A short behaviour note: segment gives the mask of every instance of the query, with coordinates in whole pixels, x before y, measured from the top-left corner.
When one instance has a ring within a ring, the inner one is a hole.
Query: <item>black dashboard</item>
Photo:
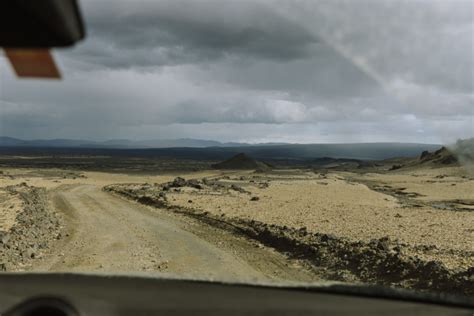
[[[413,292],[382,288],[351,285],[329,284],[298,286],[276,286],[220,283],[207,281],[173,279],[142,276],[41,273],[1,273],[0,278],[0,315],[237,315],[400,315],[428,315],[432,316],[459,315],[473,315],[474,304],[471,298],[422,295]]]

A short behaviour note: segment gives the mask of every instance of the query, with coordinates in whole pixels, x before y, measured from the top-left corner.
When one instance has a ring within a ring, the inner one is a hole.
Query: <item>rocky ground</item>
[[[101,187],[114,183],[154,181],[164,183],[175,177],[169,175],[125,174],[98,172],[83,172],[57,169],[9,168],[0,173],[0,228],[5,246],[0,247],[0,261],[2,268],[8,272],[92,272],[133,274],[138,273],[184,278],[206,279],[237,282],[307,282],[322,281],[319,277],[307,269],[304,263],[296,260],[289,263],[285,255],[254,240],[203,223],[198,220],[162,209],[147,207],[104,192]],[[207,176],[216,172],[191,173],[199,177]]]
[[[8,271],[152,271],[159,262],[159,272],[202,275],[208,270],[217,271],[216,278],[233,273],[237,279],[244,279],[244,275],[255,275],[286,280],[336,280],[372,283],[418,289],[460,293],[473,295],[474,246],[474,178],[457,165],[436,166],[422,162],[393,169],[391,163],[363,170],[355,166],[342,169],[320,168],[262,170],[258,172],[242,170],[207,170],[196,172],[119,172],[101,172],[54,168],[3,168],[0,177],[0,269]],[[241,264],[237,272],[228,263],[237,259]],[[209,269],[209,253],[220,254],[214,256],[213,268]],[[187,244],[186,255],[177,252],[184,251],[180,244]],[[189,264],[189,258],[200,263],[194,266]],[[144,208],[126,199],[150,206]],[[167,223],[160,234],[155,230]]]
[[[185,180],[179,177],[165,184],[127,184],[107,186],[107,190],[142,203],[182,213],[250,237],[286,253],[291,257],[307,260],[322,278],[334,280],[359,281],[410,288],[471,294],[474,287],[474,258],[472,229],[473,213],[469,211],[459,212],[437,209],[421,201],[419,206],[412,206],[418,196],[415,191],[411,194],[399,189],[384,193],[364,183],[366,179],[357,174],[340,172],[329,173],[292,171],[286,171],[263,174],[238,171],[219,176]],[[460,190],[457,196],[467,200],[469,192]],[[464,180],[456,178],[462,185],[473,186],[472,181],[462,184]]]
[[[33,264],[36,259],[40,258],[52,248],[57,241],[62,237],[61,217],[49,209],[46,190],[42,188],[33,187],[23,183],[22,184],[9,186],[2,188],[4,196],[6,194],[8,203],[3,205],[2,213],[5,218],[7,214],[13,214],[11,219],[0,231],[0,271],[20,271]]]

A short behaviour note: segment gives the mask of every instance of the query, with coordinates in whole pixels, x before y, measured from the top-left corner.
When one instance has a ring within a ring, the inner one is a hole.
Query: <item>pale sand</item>
[[[461,168],[449,167],[451,168],[423,169],[412,172],[403,171],[387,174],[381,174],[371,173],[358,177],[362,179],[375,181],[389,185],[396,188],[406,188],[405,192],[414,192],[421,195],[418,199],[426,201],[452,200],[459,199],[474,200],[474,179],[462,170],[465,170]],[[465,178],[461,178],[462,174]]]
[[[396,187],[405,187],[407,192],[415,192],[425,195],[419,198],[426,200],[461,199],[473,199],[474,180],[460,177],[461,173],[455,168],[446,168],[405,173],[358,175],[346,172],[337,172],[329,174],[327,180],[311,172],[283,172],[278,175],[272,175],[269,188],[261,189],[253,185],[243,187],[251,191],[250,195],[236,192],[231,190],[229,194],[218,194],[204,190],[185,189],[182,193],[168,193],[169,202],[176,205],[197,208],[216,214],[221,214],[292,227],[306,227],[309,231],[330,234],[355,240],[369,240],[386,236],[414,246],[421,245],[435,245],[442,251],[456,250],[463,251],[474,251],[474,212],[456,212],[425,207],[419,208],[403,208],[394,197],[374,191],[362,184],[347,182],[345,178],[358,177],[364,180],[370,180]],[[51,189],[64,184],[92,184],[100,186],[118,183],[161,183],[170,181],[179,175],[185,178],[200,178],[217,176],[219,172],[211,171],[182,174],[170,174],[154,176],[96,172],[79,172],[86,177],[64,179],[61,173],[66,171],[56,170],[58,174],[41,175],[42,169],[2,169],[5,174],[0,176],[0,187],[25,182],[30,185]],[[0,206],[1,225],[7,228],[13,225],[15,217],[21,209],[15,197],[9,196]],[[474,266],[474,257],[452,254],[436,254],[432,256],[425,253],[421,257],[441,260],[449,266]],[[227,173],[234,179],[244,176],[268,177],[240,171]],[[248,180],[241,181],[229,180],[243,185],[248,184]],[[260,201],[250,201],[251,196],[258,196]],[[441,174],[449,176],[442,179],[434,177]]]
[[[96,172],[78,172],[85,177],[78,177],[75,179],[62,177],[71,172],[57,169],[49,169],[45,170],[39,169],[24,169],[2,168],[3,174],[0,174],[0,231],[9,231],[16,222],[16,218],[23,210],[23,203],[19,196],[8,192],[3,189],[7,186],[25,183],[30,186],[41,187],[48,189],[53,189],[61,185],[68,184],[92,184],[100,187],[115,183],[142,183],[146,182],[153,183],[161,183],[170,181],[176,177],[173,175],[153,176],[139,175],[131,175],[114,173]],[[213,175],[215,173],[203,172],[191,173],[186,177],[203,177]]]
[[[56,169],[49,169],[45,170],[37,169],[16,169],[2,168],[4,174],[0,176],[0,188],[10,185],[16,185],[24,182],[28,185],[53,189],[64,184],[91,184],[101,186],[118,183],[162,183],[173,180],[178,175],[185,178],[195,178],[207,177],[216,175],[216,172],[209,171],[193,172],[182,174],[150,175],[141,175],[116,173],[80,171],[76,173],[84,175],[84,177],[70,178],[63,178],[62,174],[66,174],[72,171],[67,171]],[[48,176],[42,176],[41,173],[48,171]]]
[[[413,246],[434,245],[443,251],[455,250],[466,251],[474,251],[474,212],[458,212],[434,209],[429,207],[415,208],[402,207],[394,197],[373,191],[363,184],[346,182],[342,176],[348,176],[348,173],[328,175],[328,179],[320,179],[314,174],[313,179],[303,180],[271,180],[269,188],[263,189],[245,186],[247,190],[251,191],[251,195],[231,191],[227,194],[216,195],[215,193],[204,190],[187,189],[180,193],[168,193],[168,200],[175,205],[200,209],[216,214],[225,214],[229,216],[255,220],[282,226],[297,227],[306,227],[308,231],[331,234],[356,240],[369,240],[387,236]],[[439,259],[449,266],[474,266],[474,257],[461,255],[439,253],[433,256],[422,254],[427,259]],[[415,187],[420,178],[407,175],[400,176],[375,175],[381,179],[388,180],[398,177],[403,177],[404,187]],[[469,195],[464,191],[460,191],[457,196],[454,192],[444,195],[450,198],[464,198]],[[436,195],[436,190],[427,188],[424,192]],[[260,201],[250,201],[251,196],[258,196]],[[474,181],[470,180],[465,186],[472,187]],[[305,177],[311,177],[310,173],[306,173]],[[434,199],[440,198],[429,196]]]

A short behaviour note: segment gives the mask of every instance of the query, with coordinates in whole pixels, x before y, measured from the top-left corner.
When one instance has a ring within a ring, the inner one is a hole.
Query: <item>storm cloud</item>
[[[108,2],[95,3],[88,18],[91,36],[95,39],[90,45],[79,49],[78,53],[85,60],[114,68],[121,67],[127,68],[136,66],[151,67],[189,63],[193,64],[211,62],[224,57],[233,56],[278,60],[284,61],[307,57],[313,54],[312,49],[319,40],[301,25],[289,20],[267,6],[257,2],[235,1],[224,4],[214,1],[171,1],[117,1],[112,5]],[[112,54],[115,58],[109,58]]]
[[[84,42],[71,49],[56,50],[55,54],[65,77],[61,82],[16,79],[6,61],[0,55],[0,134],[28,138],[47,138],[58,137],[98,139],[115,138],[145,139],[189,137],[233,141],[343,142],[368,141],[450,142],[456,139],[474,136],[473,38],[474,32],[472,1],[376,1],[372,0],[290,1],[139,1],[133,0],[97,1],[89,0],[80,2],[89,34]]]

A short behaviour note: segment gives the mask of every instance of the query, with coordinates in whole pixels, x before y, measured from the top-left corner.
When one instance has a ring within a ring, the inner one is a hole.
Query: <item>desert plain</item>
[[[5,155],[0,158],[0,268],[5,272],[48,271],[160,274],[178,277],[247,282],[315,282],[336,281],[385,285],[419,290],[451,292],[472,295],[474,278],[474,176],[460,163],[438,163],[433,155],[421,162],[419,157],[362,164],[336,161],[325,164],[288,166],[268,165],[244,155],[221,168],[212,161],[175,160],[121,157],[116,159],[90,156],[25,156]]]

